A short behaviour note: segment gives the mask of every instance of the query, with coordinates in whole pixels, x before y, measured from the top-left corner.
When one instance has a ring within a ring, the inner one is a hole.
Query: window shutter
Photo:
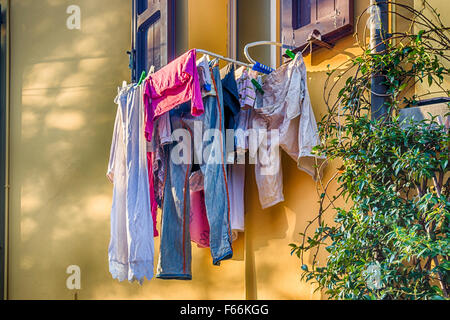
[[[323,41],[333,44],[338,40],[353,33],[354,29],[354,23],[353,0],[282,0],[282,39],[283,43],[290,44],[294,43],[298,47],[297,51],[307,45],[307,40],[310,34],[315,30],[319,31]]]
[[[159,69],[175,58],[175,47],[174,43],[175,37],[174,18],[174,12],[175,0],[133,0],[133,39],[131,56],[132,80],[136,82],[143,70],[148,71],[151,65],[154,65],[156,70]]]

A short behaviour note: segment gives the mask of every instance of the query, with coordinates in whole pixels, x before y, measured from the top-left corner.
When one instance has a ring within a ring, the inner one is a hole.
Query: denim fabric
[[[222,80],[223,98],[223,103],[225,119],[225,129],[235,129],[236,125],[235,120],[235,116],[239,113],[240,109],[240,104],[238,88],[237,83],[235,77],[235,71],[234,64],[228,64],[225,70],[226,74]]]
[[[181,105],[170,112],[172,129],[186,129],[190,132],[191,146],[189,157],[191,164],[182,163],[178,164],[169,159],[176,146],[176,142],[170,145],[167,160],[168,166],[163,203],[160,252],[156,278],[165,279],[192,279],[191,268],[191,242],[189,229],[190,201],[189,178],[192,168],[193,159],[195,153],[195,159],[199,161],[201,171],[204,176],[204,184],[205,204],[210,230],[210,249],[214,265],[219,265],[220,261],[232,258],[231,234],[229,210],[229,199],[225,163],[225,149],[224,134],[220,137],[212,137],[194,148],[194,121],[202,121],[202,133],[208,133],[208,129],[219,129],[224,132],[224,121],[223,100],[219,69],[216,65],[213,69],[213,84],[216,88],[217,96],[208,96],[204,98],[205,111],[203,115],[194,118],[190,113],[190,106],[189,102]],[[220,161],[218,163],[213,160],[218,156],[211,147],[216,138],[220,138],[219,143]]]

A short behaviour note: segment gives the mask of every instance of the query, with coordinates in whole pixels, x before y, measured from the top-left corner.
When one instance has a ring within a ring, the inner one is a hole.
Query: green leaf
[[[416,38],[416,43],[421,42],[422,40],[423,32],[424,34],[425,30],[420,30],[417,35]]]
[[[310,264],[301,266],[302,279],[314,279],[318,285],[317,289],[327,293],[331,299],[442,299],[444,295],[436,284],[437,273],[448,274],[450,267],[447,257],[450,245],[449,240],[450,201],[448,195],[450,136],[444,126],[435,118],[403,124],[399,123],[399,109],[417,105],[420,97],[416,93],[406,94],[406,90],[417,81],[433,86],[434,82],[444,87],[442,95],[450,95],[450,91],[442,83],[450,73],[448,68],[443,62],[450,47],[440,34],[446,32],[440,25],[432,26],[432,32],[425,20],[420,31],[413,35],[398,29],[397,36],[406,38],[389,44],[383,53],[375,53],[364,47],[364,53],[330,73],[324,89],[328,111],[323,114],[318,126],[321,145],[316,151],[325,155],[330,161],[336,161],[328,175],[336,180],[318,184],[317,209],[306,221],[300,243],[305,245],[290,245],[298,257],[314,257]],[[386,103],[392,117],[380,120],[372,119],[371,88],[370,76],[372,72],[383,75],[389,97]],[[381,288],[375,290],[368,279],[375,274],[380,276]],[[442,194],[438,196],[432,180],[437,174],[439,179]],[[444,48],[438,48],[428,36],[428,31]],[[439,263],[425,267],[430,258],[438,258]],[[297,190],[298,197],[302,195],[303,190]]]
[[[407,84],[408,83],[404,83],[399,87],[399,91],[402,91],[406,88]]]

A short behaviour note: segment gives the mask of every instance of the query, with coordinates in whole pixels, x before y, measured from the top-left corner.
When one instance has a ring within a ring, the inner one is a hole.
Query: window
[[[313,32],[320,33],[321,39],[327,43],[334,44],[338,40],[353,33],[354,29],[353,23],[354,19],[353,6],[353,0],[282,0],[282,42],[288,44],[294,44],[297,48],[295,51],[301,50],[307,43],[308,38]]]
[[[175,0],[133,0],[133,38],[130,67],[132,68],[132,80],[137,81],[143,70],[148,71],[151,65],[154,65],[156,70],[164,66],[175,57],[175,47],[174,42],[175,38],[174,21],[174,16]]]

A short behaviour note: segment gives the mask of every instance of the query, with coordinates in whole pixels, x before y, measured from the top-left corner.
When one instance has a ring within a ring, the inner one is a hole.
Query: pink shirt
[[[146,112],[145,127],[145,136],[149,142],[153,131],[153,122],[155,118],[183,103],[191,100],[191,115],[198,116],[204,113],[201,89],[196,64],[196,50],[192,49],[170,63],[155,73],[151,74],[146,81],[145,86],[144,100]]]

